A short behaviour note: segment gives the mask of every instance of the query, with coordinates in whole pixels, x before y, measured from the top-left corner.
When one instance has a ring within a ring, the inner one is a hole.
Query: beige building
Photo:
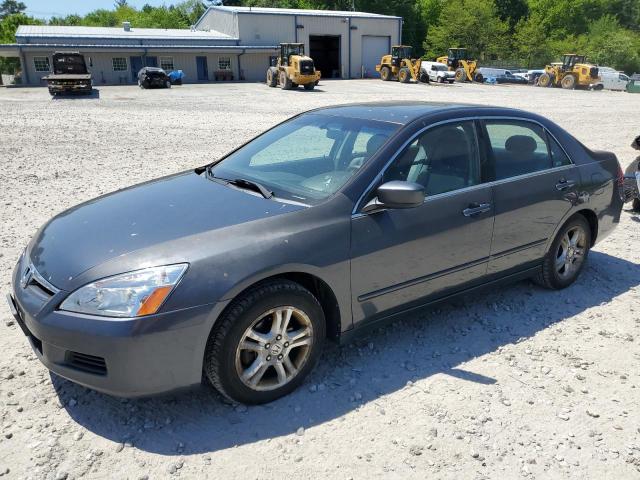
[[[376,64],[382,55],[389,52],[391,45],[400,43],[402,32],[402,18],[365,13],[316,10],[301,10],[220,6],[209,8],[197,23],[190,29],[154,29],[138,28],[127,23],[118,28],[65,26],[19,26],[15,44],[0,45],[0,56],[20,57],[22,69],[22,82],[26,85],[42,85],[42,77],[50,73],[52,54],[56,51],[78,51],[83,53],[92,73],[95,85],[135,84],[137,72],[144,66],[158,66],[168,70],[183,70],[186,82],[205,82],[234,80],[264,81],[266,70],[277,54],[279,42],[300,42],[305,44],[306,51],[314,60],[324,78],[358,78],[374,76]]]

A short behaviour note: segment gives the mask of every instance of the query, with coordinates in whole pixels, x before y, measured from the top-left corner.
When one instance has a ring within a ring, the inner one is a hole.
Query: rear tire
[[[476,73],[474,77],[474,81],[478,83],[482,83],[484,82],[484,78],[482,74],[480,73]]]
[[[546,73],[544,73],[540,75],[538,79],[537,86],[545,88],[550,87],[553,83],[553,78],[550,74]]]
[[[563,89],[574,89],[576,85],[576,79],[573,75],[569,74],[564,77],[561,82],[561,85]]]
[[[443,77],[437,77],[437,83],[441,84],[445,82],[444,81]]]
[[[392,78],[391,70],[389,67],[383,66],[380,71],[380,76],[383,81],[390,81]]]
[[[165,88],[170,89],[172,86],[171,82],[169,81],[171,80],[166,80],[165,83]]]
[[[315,83],[304,84],[304,89],[308,91],[314,90],[315,86]]]
[[[579,276],[587,260],[591,245],[591,230],[589,224],[583,215],[576,215],[565,224],[558,233],[544,259],[542,269],[533,280],[545,288],[558,290],[570,286]]]
[[[278,74],[277,68],[273,67],[271,67],[267,70],[266,77],[266,83],[269,87],[273,88],[277,86]]]
[[[286,280],[275,280],[257,286],[232,303],[217,323],[208,340],[204,360],[204,372],[209,381],[220,393],[231,401],[249,404],[258,404],[270,402],[291,392],[298,387],[313,368],[320,356],[325,336],[325,320],[322,308],[313,294],[299,284]],[[294,342],[300,345],[291,348]],[[289,321],[285,324],[288,315]]]
[[[280,85],[283,90],[288,90],[292,89],[293,84],[291,80],[287,75],[285,71],[281,71],[280,74],[279,78],[280,82]]]

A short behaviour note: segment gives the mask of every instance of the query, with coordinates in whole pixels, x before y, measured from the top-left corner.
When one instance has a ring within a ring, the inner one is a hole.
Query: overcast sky
[[[21,0],[26,4],[27,8],[26,13],[29,15],[40,18],[48,18],[52,16],[63,16],[76,13],[82,15],[99,8],[113,9],[114,5],[114,0]],[[159,6],[164,4],[168,5],[179,2],[179,0],[128,0],[129,5],[139,8],[147,3],[154,6]]]

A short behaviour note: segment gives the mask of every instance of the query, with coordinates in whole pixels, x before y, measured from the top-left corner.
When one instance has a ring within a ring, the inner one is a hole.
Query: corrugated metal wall
[[[269,54],[260,53],[242,55],[240,58],[241,69],[244,75],[245,80],[250,81],[259,81],[261,82],[266,81],[266,73],[269,66]]]
[[[309,36],[320,35],[335,35],[340,37],[340,54],[341,74],[343,78],[361,78],[363,65],[362,60],[362,37],[371,35],[386,36],[390,37],[392,44],[400,44],[400,19],[392,18],[374,18],[352,17],[350,30],[348,17],[294,15],[238,13],[239,36],[241,45],[276,45],[283,42],[300,42],[305,43],[306,50],[309,51]],[[349,49],[349,32],[351,32],[351,49]]]
[[[285,42],[294,42],[295,38],[294,17],[286,15],[244,14],[238,14],[238,19],[240,45],[275,45]]]

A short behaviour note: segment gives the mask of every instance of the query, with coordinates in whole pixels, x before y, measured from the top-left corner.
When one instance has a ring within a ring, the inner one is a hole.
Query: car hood
[[[79,205],[59,214],[42,227],[34,238],[29,248],[29,256],[36,270],[54,286],[67,291],[75,278],[91,268],[113,259],[160,244],[210,231],[300,210],[305,207],[276,202],[210,180],[192,171],[163,178],[135,186],[103,196]]]

